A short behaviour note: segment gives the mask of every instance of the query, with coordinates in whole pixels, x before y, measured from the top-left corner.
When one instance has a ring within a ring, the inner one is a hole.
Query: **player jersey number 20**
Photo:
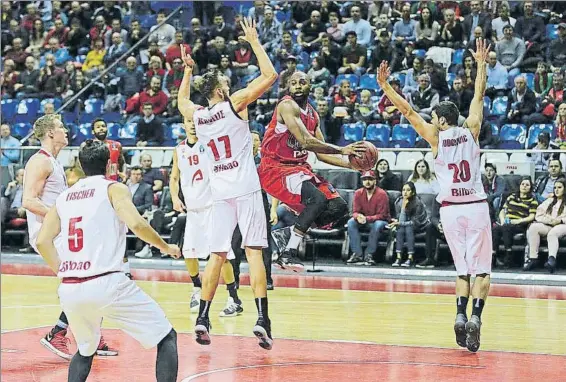
[[[452,163],[448,164],[448,169],[453,170],[453,183],[467,182],[471,179],[471,175],[469,161],[463,160],[458,163]]]

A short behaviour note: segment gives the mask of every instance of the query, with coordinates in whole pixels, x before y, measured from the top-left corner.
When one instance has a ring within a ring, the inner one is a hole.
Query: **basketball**
[[[373,169],[378,159],[378,151],[376,147],[370,142],[366,141],[362,141],[362,142],[366,148],[365,154],[364,152],[361,157],[357,157],[353,155],[349,155],[349,161],[353,168],[359,171],[365,171]]]

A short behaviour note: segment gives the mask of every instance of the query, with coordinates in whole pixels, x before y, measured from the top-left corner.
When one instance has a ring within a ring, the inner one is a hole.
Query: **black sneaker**
[[[295,272],[304,272],[304,266],[301,261],[297,256],[297,249],[285,249],[277,260],[274,265],[278,268],[284,270]]]
[[[478,351],[480,346],[480,337],[481,321],[478,316],[472,315],[469,321],[465,323],[465,328],[467,335],[466,342],[467,348],[470,352],[474,352],[474,353]]]
[[[362,256],[358,254],[354,253],[353,253],[350,258],[346,261],[347,264],[351,264],[364,262],[364,260]]]
[[[272,237],[278,249],[278,253],[281,254],[286,248],[288,242],[289,242],[291,235],[291,227],[286,227],[284,228],[278,229],[271,232]]]
[[[259,342],[259,346],[266,350],[271,350],[273,345],[273,340],[271,334],[270,319],[259,318],[256,323],[253,329],[254,335],[258,338]]]
[[[537,259],[533,259],[529,258],[524,262],[523,269],[525,271],[530,271],[534,269],[538,265],[538,261]]]
[[[267,284],[267,290],[274,290],[274,286],[272,282],[270,283],[269,281]]]
[[[435,266],[434,260],[430,259],[431,258],[426,258],[425,260],[415,266],[418,268],[434,268]]]
[[[456,343],[461,347],[467,348],[465,347],[467,347],[466,338],[467,338],[466,329],[467,317],[463,314],[457,314],[454,326],[454,329],[456,337]]]
[[[365,259],[364,258],[365,265],[372,266],[376,264],[376,263],[373,258],[373,255],[371,254],[366,254]]]
[[[210,321],[208,318],[199,316],[196,321],[196,325],[194,330],[196,335],[196,342],[201,345],[210,345],[211,341],[210,337],[209,332],[211,328]]]
[[[547,261],[544,265],[545,267],[549,272],[549,273],[553,274],[556,268],[556,258],[553,256],[549,256]]]

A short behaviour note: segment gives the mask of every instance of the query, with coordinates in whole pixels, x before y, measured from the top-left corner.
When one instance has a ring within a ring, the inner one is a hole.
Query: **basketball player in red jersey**
[[[441,102],[432,110],[432,122],[428,123],[410,107],[409,103],[393,89],[387,81],[391,74],[386,61],[382,62],[378,72],[378,82],[385,94],[406,118],[419,134],[430,144],[435,161],[435,172],[441,188],[436,200],[441,203],[440,217],[445,236],[454,260],[457,276],[456,284],[457,304],[457,314],[454,327],[457,344],[475,353],[479,348],[480,342],[481,315],[489,292],[492,255],[491,223],[488,206],[481,178],[480,151],[478,140],[483,118],[483,102],[487,77],[486,61],[490,48],[483,39],[477,39],[476,52],[470,51],[477,63],[477,76],[475,82],[475,94],[470,106],[469,115],[462,127],[458,127],[459,109],[453,102]],[[471,289],[473,300],[472,314],[468,322],[466,309],[470,293],[470,277],[475,274],[475,280]]]
[[[106,143],[107,146],[110,152],[110,160],[111,164],[107,178],[116,181],[120,178],[124,181],[126,178],[124,168],[125,160],[122,151],[122,147],[120,142],[107,139],[108,131],[106,122],[103,119],[100,118],[93,120],[91,129],[96,140]]]
[[[358,155],[366,151],[362,143],[354,143],[345,147],[340,147],[326,143],[320,128],[320,122],[318,114],[308,101],[310,90],[310,79],[304,72],[296,72],[288,79],[289,95],[283,97],[277,106],[272,119],[266,131],[261,149],[262,159],[258,171],[262,188],[269,194],[299,213],[295,227],[273,231],[272,235],[280,248],[280,256],[276,263],[279,268],[298,272],[304,270],[304,266],[297,257],[297,249],[305,234],[312,225],[323,226],[331,223],[338,224],[346,220],[349,214],[347,203],[330,183],[314,173],[307,161],[309,151],[314,152],[319,160],[335,166],[351,169],[348,158],[341,155]]]

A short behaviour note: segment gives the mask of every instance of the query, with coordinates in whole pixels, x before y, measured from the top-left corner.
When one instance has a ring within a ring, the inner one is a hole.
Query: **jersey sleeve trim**
[[[231,101],[232,100],[229,100],[227,101],[230,107],[230,108],[237,118],[245,122],[249,122],[249,120],[246,120],[241,117],[235,110]]]

